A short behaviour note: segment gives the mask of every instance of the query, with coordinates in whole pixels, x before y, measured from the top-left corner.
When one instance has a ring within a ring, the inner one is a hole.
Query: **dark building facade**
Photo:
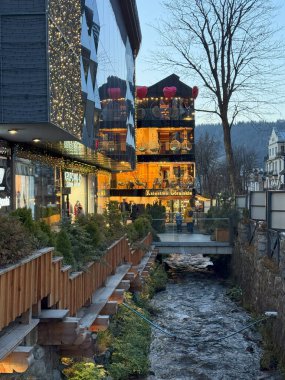
[[[135,166],[135,146],[134,111],[135,85],[135,59],[141,42],[141,33],[135,0],[63,0],[59,2],[55,0],[0,0],[0,71],[0,165],[9,175],[10,207],[26,206],[32,209],[34,216],[61,212],[69,214],[78,199],[86,212],[100,211],[109,195],[111,172],[129,170]],[[3,207],[9,207],[6,193],[0,190]]]

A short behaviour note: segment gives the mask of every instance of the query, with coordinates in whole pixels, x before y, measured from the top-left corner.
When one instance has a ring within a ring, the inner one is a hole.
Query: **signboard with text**
[[[11,206],[11,176],[10,161],[7,157],[1,156],[0,157],[0,209],[6,208]]]

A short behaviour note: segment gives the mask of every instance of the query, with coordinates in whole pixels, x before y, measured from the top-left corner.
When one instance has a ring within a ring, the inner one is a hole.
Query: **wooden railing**
[[[109,247],[103,258],[99,261],[90,263],[84,272],[71,272],[71,266],[62,266],[62,258],[57,257],[53,258],[53,248],[48,248],[38,251],[26,259],[16,264],[0,270],[0,331],[12,322],[19,316],[47,297],[47,306],[56,308],[69,309],[71,316],[76,314],[79,309],[91,300],[92,294],[99,288],[103,286],[108,276],[115,273],[116,269],[121,263],[128,262],[133,265],[137,265],[145,253],[140,249],[132,250],[127,239],[124,237]],[[149,233],[142,242],[143,245],[150,246],[153,237]]]

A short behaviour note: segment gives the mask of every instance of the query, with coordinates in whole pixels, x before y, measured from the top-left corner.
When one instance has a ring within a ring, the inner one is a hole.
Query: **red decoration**
[[[136,93],[138,98],[141,99],[145,98],[147,94],[148,90],[148,87],[144,86],[138,86],[136,89]]]
[[[119,88],[108,88],[108,94],[111,99],[119,99],[121,96],[121,89]]]
[[[177,90],[178,89],[174,86],[170,87],[164,87],[163,90],[164,97],[169,98],[171,98],[175,96]]]
[[[192,89],[192,95],[193,99],[196,99],[198,95],[199,91],[198,87],[196,86],[195,85]]]

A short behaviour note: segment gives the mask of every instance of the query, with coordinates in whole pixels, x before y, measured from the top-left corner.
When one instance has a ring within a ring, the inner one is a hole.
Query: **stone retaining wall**
[[[234,250],[231,263],[231,272],[236,283],[241,286],[243,293],[243,304],[253,312],[262,314],[266,311],[278,311],[278,318],[272,320],[272,337],[284,366],[285,362],[285,267],[285,237],[281,235],[280,248],[280,262],[269,258],[267,255],[267,232],[262,228],[257,228],[252,242],[249,246],[249,234],[247,230],[248,226],[240,224],[238,237],[235,242]]]

